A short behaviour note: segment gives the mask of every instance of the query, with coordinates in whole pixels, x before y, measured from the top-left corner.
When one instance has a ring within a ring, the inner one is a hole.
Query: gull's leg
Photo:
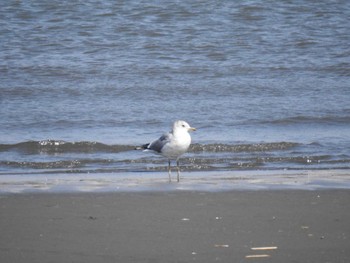
[[[169,158],[168,163],[168,168],[169,182],[171,182],[171,161]]]
[[[176,160],[177,168],[177,182],[181,181],[180,180],[180,170],[179,163],[179,159]]]

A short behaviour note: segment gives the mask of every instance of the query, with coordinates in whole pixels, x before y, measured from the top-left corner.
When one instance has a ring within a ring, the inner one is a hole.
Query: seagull
[[[163,135],[158,139],[150,143],[142,145],[140,148],[146,151],[150,150],[162,155],[168,159],[168,168],[169,182],[171,182],[171,160],[176,160],[177,170],[177,182],[181,181],[180,180],[180,173],[179,160],[180,156],[186,153],[191,143],[191,137],[189,132],[196,131],[196,128],[191,127],[188,123],[182,120],[178,120],[173,123],[173,130]]]

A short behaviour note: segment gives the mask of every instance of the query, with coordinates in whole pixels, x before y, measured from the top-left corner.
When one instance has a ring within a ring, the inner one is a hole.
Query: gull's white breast
[[[170,141],[165,145],[164,146],[161,151],[162,155],[170,159],[176,159],[187,151],[191,143],[191,138],[190,134],[186,131],[187,132],[182,132],[174,135],[171,141]]]

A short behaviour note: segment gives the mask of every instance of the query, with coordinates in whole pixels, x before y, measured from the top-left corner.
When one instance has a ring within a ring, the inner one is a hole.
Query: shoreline
[[[307,191],[291,190],[279,190],[208,192],[193,191],[153,192],[77,193],[29,193],[18,195],[0,195],[0,204],[1,210],[0,225],[2,232],[0,239],[0,261],[18,263],[27,262],[187,262],[266,262],[266,258],[270,262],[329,262],[346,263],[350,256],[349,246],[350,242],[350,190],[323,190]]]
[[[281,190],[285,189],[306,190],[329,189],[350,189],[350,170],[243,170],[238,171],[224,171],[182,172],[180,183],[176,182],[173,173],[173,181],[169,184],[167,174],[163,172],[143,172],[121,173],[101,173],[89,174],[83,173],[61,174],[32,174],[0,175],[0,195],[6,194],[45,193],[76,193],[87,192],[142,192],[183,191],[200,191],[217,192],[237,190]]]

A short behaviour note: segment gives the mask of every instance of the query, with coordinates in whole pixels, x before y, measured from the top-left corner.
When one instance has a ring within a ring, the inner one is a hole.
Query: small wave
[[[96,142],[83,141],[79,142],[69,142],[58,140],[44,140],[42,141],[33,141],[23,142],[15,144],[0,144],[0,151],[6,151],[13,150],[27,153],[28,154],[32,154],[45,153],[49,154],[62,153],[69,153],[73,152],[82,153],[107,152],[115,153],[132,150],[135,146],[125,145],[107,145],[102,143]]]
[[[181,159],[181,169],[188,171],[207,171],[257,169],[298,169],[302,168],[307,169],[325,169],[334,168],[349,169],[350,159],[346,156],[342,158],[334,159],[334,157],[328,155],[310,156],[297,155],[295,156],[239,156],[215,156],[185,157]],[[123,160],[105,159],[83,159],[61,160],[42,162],[44,161],[0,161],[0,167],[7,170],[6,174],[13,173],[32,173],[35,169],[35,172],[52,173],[111,173],[141,171],[165,171],[167,167],[166,162],[161,158],[140,158],[138,159],[127,159]]]
[[[0,164],[4,166],[4,165],[15,168],[22,168],[43,169],[57,169],[78,168],[83,166],[82,162],[78,160],[71,160],[67,161],[63,161],[43,162],[28,162],[26,161],[22,162],[10,161],[6,161],[0,162]]]
[[[134,151],[135,146],[127,145],[110,145],[90,141],[70,142],[58,140],[44,140],[42,141],[31,141],[14,144],[0,144],[0,150],[4,158],[0,162],[0,174],[28,173],[111,173],[141,171],[166,171],[167,161],[157,155]],[[192,144],[188,154],[183,156],[180,161],[181,169],[191,171],[235,170],[248,169],[309,169],[318,168],[323,169],[336,168],[349,169],[350,159],[349,154],[335,154],[320,149],[321,145],[315,143],[306,145],[293,142],[272,142],[268,143],[234,144],[215,143],[209,144]],[[116,156],[112,153],[121,153]]]
[[[99,152],[108,153],[116,153],[130,151],[136,148],[135,146],[129,145],[109,145],[97,142],[82,141],[78,142],[70,142],[59,140],[44,140],[40,141],[31,141],[14,144],[0,144],[0,152],[11,151],[19,151],[28,154],[40,154],[47,153],[45,154],[68,153],[95,153]],[[300,144],[292,142],[276,142],[274,143],[241,144],[236,145],[228,144],[193,144],[190,149],[191,152],[259,152],[263,151],[286,150],[297,146]]]
[[[246,144],[240,144],[236,145],[224,144],[205,144],[207,145],[199,144],[193,144],[190,150],[194,152],[258,152],[267,151],[284,150],[289,149],[295,147],[299,145],[298,143],[290,142],[277,142],[273,143],[268,143]]]
[[[319,116],[321,117],[313,116],[294,116],[296,117],[282,118],[283,119],[270,120],[262,122],[264,124],[275,124],[279,125],[298,124],[310,123],[317,124],[349,124],[350,122],[350,116]]]

